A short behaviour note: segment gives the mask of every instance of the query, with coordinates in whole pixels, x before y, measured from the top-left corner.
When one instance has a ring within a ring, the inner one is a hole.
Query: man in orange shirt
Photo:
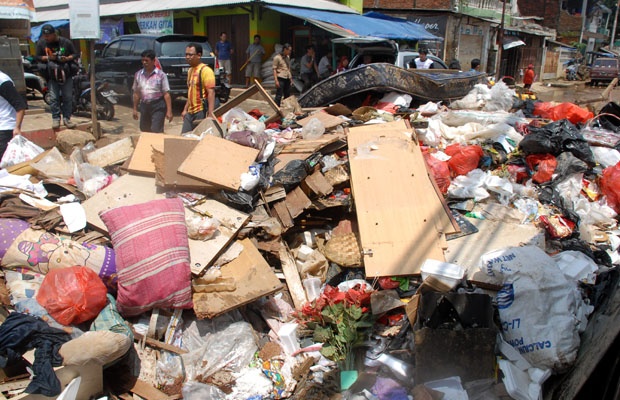
[[[195,43],[189,43],[186,49],[185,57],[190,67],[187,78],[188,90],[187,102],[182,113],[183,122],[182,133],[191,132],[194,128],[192,122],[196,120],[207,118],[211,118],[215,119],[214,111],[215,97],[215,77],[212,69],[201,61],[202,53],[202,45]],[[208,110],[205,110],[203,101],[205,92],[208,103]]]
[[[523,80],[525,90],[526,89],[530,89],[532,84],[533,84],[535,78],[535,74],[533,64],[529,64],[526,71],[525,72]]]

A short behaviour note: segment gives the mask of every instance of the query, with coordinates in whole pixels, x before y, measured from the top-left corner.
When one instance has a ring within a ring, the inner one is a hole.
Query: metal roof
[[[122,2],[115,0],[100,0],[100,17],[115,16],[166,10],[192,10],[209,7],[256,4],[261,5],[282,5],[332,11],[344,13],[358,13],[351,8],[330,0],[272,0],[268,1],[246,0],[186,0],[182,1],[174,0],[138,0]],[[32,22],[42,22],[56,20],[69,19],[68,0],[35,0],[35,16]]]

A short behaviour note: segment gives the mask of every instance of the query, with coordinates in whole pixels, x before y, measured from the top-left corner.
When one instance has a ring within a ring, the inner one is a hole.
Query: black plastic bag
[[[583,161],[579,159],[569,152],[564,152],[556,157],[557,165],[555,172],[556,177],[554,179],[554,183],[558,183],[563,181],[571,175],[578,173],[582,173],[586,172],[589,168],[587,164]]]
[[[282,184],[287,193],[299,185],[307,176],[307,164],[305,160],[293,160],[288,162],[284,168],[273,174],[272,179],[272,184]]]
[[[591,166],[595,165],[594,157],[589,144],[587,142],[576,126],[566,119],[565,119],[548,124],[543,127],[530,127],[530,133],[524,137],[519,144],[519,148],[527,155],[532,154],[541,154],[548,153],[557,156],[563,152],[567,151],[571,152],[574,156]]]

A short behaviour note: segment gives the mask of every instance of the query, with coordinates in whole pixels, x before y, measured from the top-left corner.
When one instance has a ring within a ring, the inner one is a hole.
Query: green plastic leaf
[[[314,341],[323,343],[327,342],[333,337],[333,333],[331,329],[332,328],[327,327],[317,326],[314,331],[313,338]]]

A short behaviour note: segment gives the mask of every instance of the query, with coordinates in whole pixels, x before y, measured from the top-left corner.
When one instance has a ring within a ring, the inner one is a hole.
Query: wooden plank
[[[308,195],[313,194],[318,197],[328,196],[327,195],[333,192],[333,187],[327,180],[321,171],[317,170],[302,181],[301,186]]]
[[[351,129],[348,135],[352,190],[354,196],[364,257],[366,276],[386,276],[409,275],[419,273],[422,263],[428,258],[444,260],[444,255],[441,246],[441,214],[445,212],[436,195],[428,176],[419,148],[407,134],[406,125],[399,123],[383,124],[379,129],[375,126],[367,126]]]
[[[286,193],[284,188],[282,185],[278,184],[279,185],[274,185],[268,188],[263,194],[265,202],[269,203],[286,198]]]
[[[294,226],[294,222],[290,214],[286,205],[286,201],[284,200],[273,204],[271,209],[271,213],[276,215],[280,221],[283,227],[287,229]]]
[[[87,161],[91,164],[96,166],[103,167],[120,163],[130,158],[134,150],[132,141],[130,137],[125,138],[117,141],[94,151],[86,155]]]
[[[305,210],[311,206],[312,202],[306,195],[300,187],[296,187],[295,189],[290,192],[286,195],[285,203],[290,215],[293,219],[300,215]]]
[[[300,278],[295,261],[284,243],[279,253],[282,268],[290,294],[296,310],[300,310],[307,301],[307,297]]]
[[[202,137],[202,135],[212,135],[220,138],[224,136],[222,129],[218,121],[210,118],[205,118],[196,126],[192,132],[192,134],[198,137]]]
[[[297,121],[297,125],[298,124],[303,127],[311,121],[314,118],[318,119],[324,127],[326,131],[342,124],[346,121],[336,116],[331,115],[321,110],[317,112],[313,113],[306,117],[302,119]]]
[[[190,239],[189,244],[191,260],[191,270],[194,275],[201,275],[205,268],[212,265],[217,258],[236,237],[239,231],[249,220],[250,216],[215,200],[211,199],[207,199],[201,204],[195,207],[196,210],[208,212],[220,221],[219,232],[213,238],[206,241],[194,240]],[[186,216],[193,211],[187,210]]]
[[[172,345],[156,340],[152,338],[147,337],[144,339],[146,344],[147,345],[154,348],[159,350],[163,350],[177,354],[183,354],[188,353],[188,351],[179,347]],[[137,342],[141,342],[144,337],[140,334],[133,330],[134,340]]]
[[[178,168],[194,149],[198,145],[198,140],[188,140],[185,138],[174,137],[176,138],[165,138],[164,141],[163,151],[165,156],[162,172],[163,185],[166,187],[185,188],[194,188],[199,190],[212,191],[216,191],[220,189],[215,186],[187,176],[178,173]]]
[[[312,140],[299,140],[295,142],[288,144],[284,145],[280,154],[291,153],[313,153],[328,145],[337,141],[343,137],[337,134],[330,133],[326,133],[318,139]]]
[[[281,117],[280,109],[266,90],[257,82],[243,92],[219,107],[214,111],[215,117],[220,117],[233,108],[238,106],[245,101],[249,99],[256,94],[260,93],[264,99],[274,111],[274,114],[265,122],[268,123],[276,120]]]
[[[268,295],[281,290],[283,286],[275,275],[270,266],[248,238],[238,242],[243,246],[243,250],[237,258],[221,267],[221,279],[234,279],[236,290],[229,292],[193,293],[194,310],[198,318],[212,318]]]
[[[150,176],[155,176],[155,166],[152,160],[152,153],[153,149],[164,153],[164,142],[166,138],[173,138],[180,141],[193,140],[181,136],[156,133],[141,132],[135,147],[135,149],[128,166],[127,170],[135,174],[142,174]]]
[[[147,400],[169,400],[168,396],[148,383],[140,379],[136,378],[135,382],[123,387],[127,390]]]
[[[259,153],[258,150],[240,145],[231,141],[209,135],[207,135],[199,142],[187,158],[183,161],[178,170],[182,174],[235,191],[238,190],[241,182],[241,174],[248,171],[248,167],[254,162]]]

